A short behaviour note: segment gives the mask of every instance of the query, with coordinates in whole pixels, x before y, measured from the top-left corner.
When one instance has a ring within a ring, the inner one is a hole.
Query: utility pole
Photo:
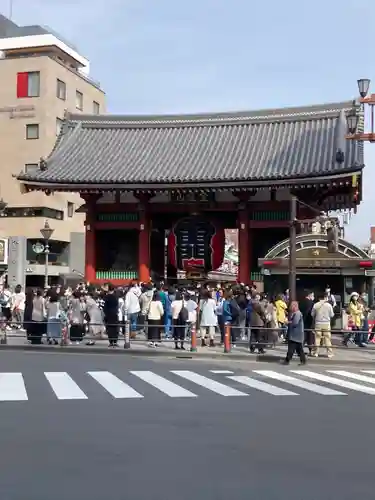
[[[289,244],[289,301],[291,302],[296,300],[296,281],[297,275],[296,245],[296,241],[297,235],[296,231],[297,219],[297,198],[295,195],[291,195],[290,202],[290,221]]]
[[[13,14],[13,0],[9,0],[9,19],[12,20]]]

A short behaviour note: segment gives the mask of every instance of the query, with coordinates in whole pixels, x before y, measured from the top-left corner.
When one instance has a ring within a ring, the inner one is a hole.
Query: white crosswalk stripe
[[[45,372],[44,374],[57,398],[61,400],[87,399],[87,396],[70,376],[67,372]]]
[[[197,395],[170,381],[165,378],[160,376],[156,374],[151,371],[131,371],[132,374],[156,388],[160,391],[173,398],[197,397]]]
[[[0,373],[0,401],[23,401],[28,400],[28,397],[22,373]]]
[[[346,394],[338,391],[315,384],[299,379],[295,377],[274,371],[264,370],[254,370],[254,372],[263,376],[268,377],[281,382],[285,382],[289,384],[321,395],[332,396],[345,396]]]
[[[27,376],[22,373],[0,373],[0,402],[25,401],[38,397],[36,379],[40,384],[43,374],[48,384],[41,385],[41,395],[45,394],[46,387],[60,401],[94,399],[100,390],[116,400],[144,399],[154,394],[162,393],[170,398],[198,398],[224,396],[249,396],[249,402],[259,391],[271,396],[296,396],[314,393],[320,396],[347,396],[355,391],[370,396],[375,396],[375,370],[361,370],[353,371],[332,369],[319,371],[311,371],[303,369],[293,370],[247,370],[248,373],[236,375],[232,370],[217,370],[207,370],[208,376],[189,370],[171,370],[163,376],[149,370],[131,371],[125,370],[123,374],[116,375],[110,372],[101,370],[82,372],[79,378],[79,385],[72,374],[65,372],[42,372],[35,378],[32,373]],[[346,390],[342,392],[331,386],[337,386]],[[238,389],[239,384],[243,387],[243,391]],[[32,378],[29,385],[28,376]]]
[[[247,376],[228,376],[229,379],[245,385],[249,387],[254,388],[272,395],[277,396],[298,396],[298,394],[272,385],[261,381],[256,379],[253,379]]]
[[[171,372],[187,380],[207,389],[223,396],[247,396],[248,394],[237,390],[221,383],[213,380],[204,376],[191,371],[185,370],[175,370]]]
[[[211,373],[216,374],[225,374],[230,375],[228,374],[232,374],[235,372],[228,370],[210,370]]]
[[[352,373],[347,371],[337,370],[327,370],[328,373],[333,373],[331,374],[337,375],[359,381],[372,384],[375,384],[375,378],[360,374]]]
[[[107,371],[98,371],[96,372],[86,372],[94,379],[107,391],[116,399],[133,398],[143,398],[143,396],[127,384],[111,373]]]
[[[305,377],[310,378],[317,380],[349,389],[353,391],[361,392],[370,395],[375,395],[375,388],[367,387],[360,385],[356,383],[344,380],[326,375],[305,370],[291,370],[291,372]]]

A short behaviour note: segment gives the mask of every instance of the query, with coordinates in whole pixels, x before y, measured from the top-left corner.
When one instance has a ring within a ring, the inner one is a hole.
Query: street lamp
[[[40,231],[42,236],[45,241],[45,247],[44,251],[45,255],[45,276],[44,285],[46,289],[48,287],[49,267],[49,241],[53,234],[54,230],[49,225],[48,220],[46,220],[44,226]]]
[[[370,79],[365,78],[363,79],[358,79],[357,81],[359,93],[362,98],[366,97],[368,93],[370,85]]]
[[[353,109],[347,114],[346,118],[348,131],[351,135],[356,133],[358,125],[359,120],[359,116],[356,110],[357,109]]]
[[[358,101],[353,101],[353,107],[346,116],[348,132],[347,139],[361,141],[375,142],[375,94],[369,94],[370,83],[370,79],[366,78],[362,78],[357,80],[359,96]],[[370,131],[366,132],[362,129],[365,123],[369,123]],[[369,109],[369,118],[365,120],[366,104]],[[358,132],[358,125],[360,125],[360,129]]]

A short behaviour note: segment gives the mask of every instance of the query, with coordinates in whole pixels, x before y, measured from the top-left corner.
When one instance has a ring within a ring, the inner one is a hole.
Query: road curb
[[[43,345],[12,345],[0,344],[0,351],[9,350],[7,351],[52,352],[62,354],[83,354],[93,355],[97,354],[116,355],[120,355],[136,357],[154,357],[180,359],[208,359],[226,361],[243,361],[273,364],[278,364],[284,359],[285,355],[253,355],[245,353],[232,353],[192,352],[187,351],[178,353],[159,350],[155,349],[151,350],[123,349],[125,348],[111,349],[104,347],[97,347],[90,349],[90,347],[71,346],[67,347]],[[325,364],[323,365],[372,365],[375,361],[375,355],[374,358],[366,360],[362,359],[358,360],[349,360],[321,358],[308,358],[308,362],[309,366]]]

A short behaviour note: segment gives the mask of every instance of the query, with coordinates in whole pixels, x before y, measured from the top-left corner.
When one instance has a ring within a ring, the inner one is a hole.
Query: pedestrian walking
[[[108,285],[108,292],[104,299],[103,311],[104,315],[104,320],[108,337],[109,343],[109,347],[118,347],[119,325],[118,313],[119,307],[119,303],[117,295],[115,293],[115,289],[113,285]]]
[[[290,319],[288,323],[288,348],[286,358],[284,362],[285,365],[289,365],[290,361],[296,351],[300,358],[300,364],[303,365],[306,363],[306,356],[303,348],[304,340],[304,327],[303,316],[299,308],[297,300],[291,303],[290,310],[291,314]]]
[[[314,322],[315,346],[312,352],[312,357],[318,357],[322,338],[327,351],[328,359],[333,357],[331,337],[331,322],[334,316],[333,308],[327,296],[323,296],[313,307],[311,312]]]

